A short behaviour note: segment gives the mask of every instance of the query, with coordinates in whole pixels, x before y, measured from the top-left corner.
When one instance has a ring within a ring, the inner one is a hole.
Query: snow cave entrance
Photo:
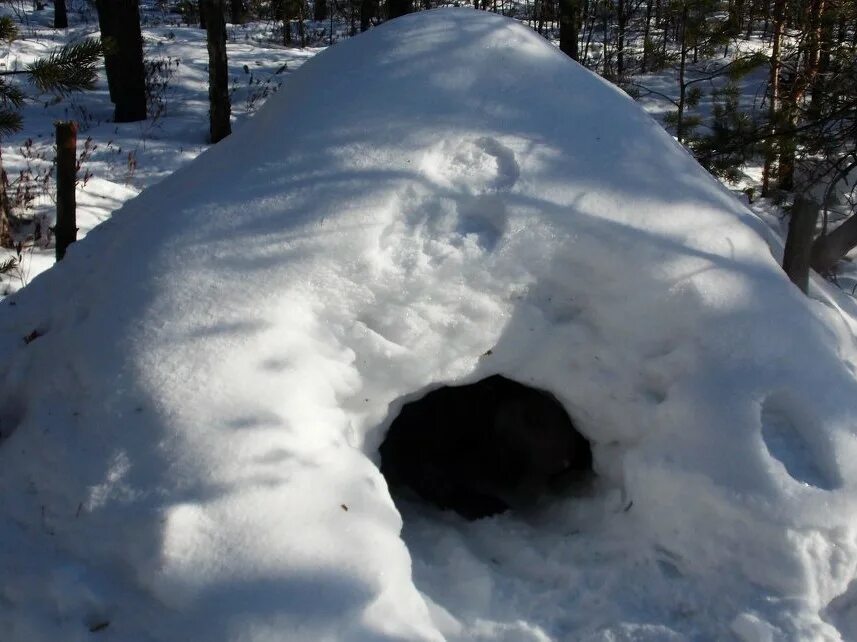
[[[441,509],[451,509],[471,521],[510,510],[534,507],[542,497],[571,489],[588,479],[592,473],[592,456],[590,444],[577,430],[562,404],[548,392],[527,386],[498,374],[468,385],[439,388],[405,405],[392,423],[380,448],[381,469],[394,496],[416,497]]]

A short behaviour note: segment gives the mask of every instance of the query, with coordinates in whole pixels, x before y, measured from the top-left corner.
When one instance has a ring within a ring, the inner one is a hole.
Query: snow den
[[[576,430],[566,411],[552,394],[523,385],[498,374],[469,385],[440,388],[405,406],[393,422],[381,447],[382,471],[394,492],[405,487],[442,509],[452,509],[468,519],[475,519],[500,513],[510,508],[525,508],[536,503],[543,495],[573,486],[587,478],[592,469],[592,455],[589,442]]]
[[[781,251],[760,222],[624,93],[582,68],[528,27],[489,12],[448,9],[403,16],[328,48],[288,77],[283,89],[229,137],[131,201],[70,249],[64,261],[0,304],[0,640],[38,642],[94,640],[89,628],[110,624],[97,640],[243,642],[668,642],[680,640],[844,642],[857,627],[857,360],[852,306],[819,281],[810,300],[791,284],[774,257]],[[591,456],[596,491],[552,502],[549,510],[472,521],[422,513],[391,499],[388,486],[409,485],[472,517],[523,504],[589,470]]]

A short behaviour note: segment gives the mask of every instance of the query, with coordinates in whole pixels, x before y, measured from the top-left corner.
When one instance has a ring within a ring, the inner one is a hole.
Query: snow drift
[[[200,158],[132,201],[70,250],[66,260],[0,307],[0,638],[10,641],[106,639],[125,640],[488,640],[649,639],[836,640],[855,633],[857,554],[857,393],[854,340],[834,310],[806,299],[782,276],[763,239],[760,224],[624,94],[579,67],[521,24],[479,11],[443,10],[401,18],[326,51],[306,64],[252,121]],[[536,594],[501,576],[501,564],[477,565],[452,524],[425,518],[413,536],[417,590],[398,512],[377,467],[377,448],[401,405],[443,384],[471,382],[498,373],[550,392],[562,402],[592,445],[599,484],[589,497],[567,498],[532,516],[506,515],[474,523],[486,547],[527,532],[526,544],[503,559],[545,589]]]

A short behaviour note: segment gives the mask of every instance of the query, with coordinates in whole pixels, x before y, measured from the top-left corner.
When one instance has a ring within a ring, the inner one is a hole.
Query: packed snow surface
[[[834,304],[808,300],[788,282],[770,254],[761,224],[624,94],[578,66],[521,24],[485,12],[442,10],[403,17],[317,55],[238,132],[137,198],[71,248],[66,260],[0,305],[0,635],[3,641],[108,640],[302,641],[793,640],[848,640],[857,633],[857,353],[849,327]],[[401,405],[443,384],[472,382],[495,373],[553,392],[593,444],[597,482],[584,493],[548,501],[532,510],[472,522],[410,503],[395,506],[379,471],[377,448]]]

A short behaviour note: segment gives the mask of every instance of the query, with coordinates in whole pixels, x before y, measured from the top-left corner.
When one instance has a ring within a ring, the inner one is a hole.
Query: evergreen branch
[[[0,108],[0,137],[1,137],[20,131],[22,124],[22,118],[18,112],[3,108]]]
[[[93,88],[97,76],[96,65],[102,53],[101,43],[95,39],[85,39],[75,43],[71,43],[28,65],[26,71],[34,85],[41,91],[53,91],[61,94]]]
[[[17,86],[8,84],[0,77],[0,108],[12,109],[16,110],[20,109],[23,104],[25,97],[24,93]]]
[[[10,43],[18,38],[18,28],[10,16],[0,17],[0,40]]]

